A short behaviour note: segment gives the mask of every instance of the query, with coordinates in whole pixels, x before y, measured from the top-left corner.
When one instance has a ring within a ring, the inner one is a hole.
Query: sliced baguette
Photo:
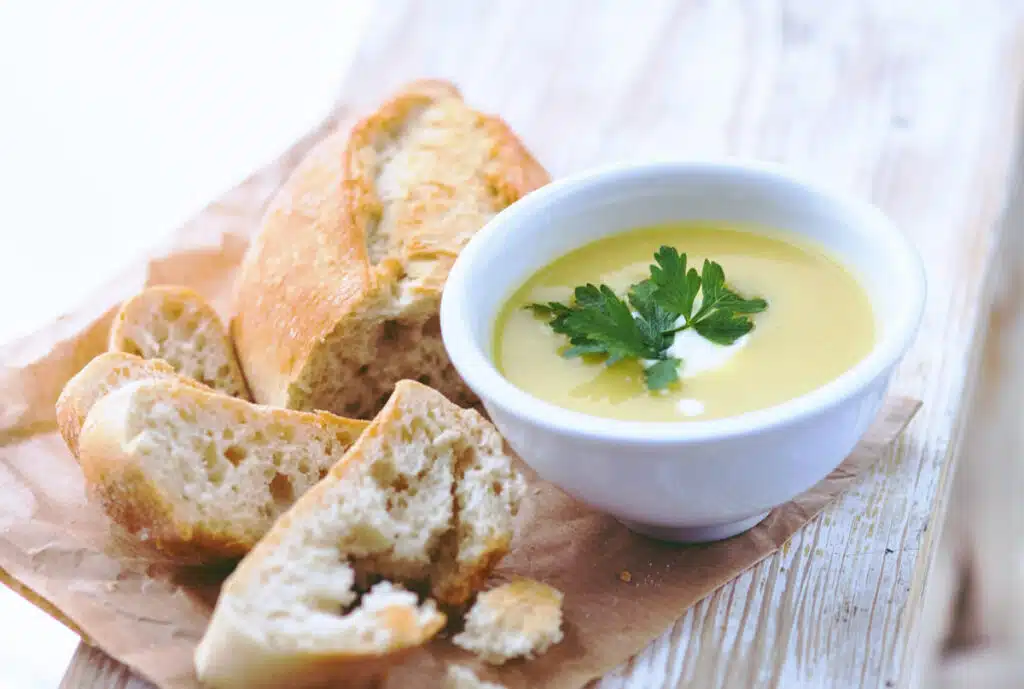
[[[159,359],[146,360],[134,355],[121,352],[107,352],[96,357],[66,384],[56,404],[56,416],[61,435],[74,456],[78,458],[78,441],[81,430],[89,411],[100,398],[131,382],[150,379],[174,380],[184,385],[206,390],[211,390],[193,379],[177,374],[169,364]]]
[[[269,408],[171,380],[144,380],[123,386],[101,398],[90,411],[78,440],[79,459],[89,491],[115,523],[169,557],[185,562],[209,562],[246,554],[294,500],[319,481],[350,447],[368,423],[337,417],[325,412],[309,413]]]
[[[109,349],[137,355],[145,359],[161,359],[167,362],[177,371],[210,387],[243,399],[251,399],[231,341],[224,325],[214,309],[202,296],[189,288],[177,286],[156,286],[147,289],[123,303],[113,321],[109,339]]]
[[[548,176],[501,119],[470,109],[452,84],[430,80],[411,84],[352,129],[350,137],[338,130],[319,144],[293,173],[272,202],[236,281],[232,335],[256,401],[295,409],[324,409],[350,417],[369,418],[384,405],[398,379],[414,378],[433,387],[458,404],[469,406],[476,400],[451,366],[441,340],[438,311],[443,285],[459,252],[479,229],[499,211],[548,181]]]
[[[525,488],[522,478],[514,469],[496,430],[476,412],[458,408],[436,391],[411,381],[400,381],[387,405],[328,476],[296,502],[226,581],[206,633],[196,652],[198,678],[217,688],[253,687],[250,668],[257,667],[267,686],[304,686],[306,672],[320,680],[320,668],[379,656],[393,648],[393,644],[378,643],[379,651],[353,642],[344,610],[353,603],[360,578],[387,578],[427,590],[443,604],[464,604],[510,545],[513,518]],[[379,634],[391,640],[396,631],[386,626]]]
[[[493,664],[501,664],[512,658],[524,657],[528,658],[544,652],[552,645],[561,641],[562,605],[563,595],[560,591],[540,582],[524,578],[513,581],[479,595],[466,617],[464,629],[453,638],[453,643],[480,656],[484,660]]]

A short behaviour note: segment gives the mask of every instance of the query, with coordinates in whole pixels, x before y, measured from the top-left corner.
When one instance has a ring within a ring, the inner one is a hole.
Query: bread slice
[[[211,689],[280,689],[377,687],[390,666],[411,650],[425,643],[445,625],[445,615],[437,611],[434,601],[418,602],[416,595],[385,582],[378,583],[353,606],[356,596],[351,589],[354,573],[345,562],[334,562],[310,572],[303,584],[307,608],[300,617],[293,617],[293,610],[266,605],[266,614],[275,615],[272,626],[236,627],[238,612],[224,612],[220,602],[195,655],[196,672],[202,685]],[[222,593],[222,597],[243,595],[256,604],[263,595],[273,602],[294,595],[285,581],[272,580],[265,589],[256,581],[246,582],[244,593],[237,584],[232,593]]]
[[[350,417],[369,418],[385,404],[397,380],[410,377],[433,387],[458,404],[469,406],[476,400],[450,364],[441,340],[438,313],[443,285],[458,254],[474,234],[499,211],[549,180],[547,175],[501,119],[469,109],[453,85],[442,82],[417,82],[405,88],[350,132],[335,131],[311,152],[274,198],[244,262],[235,287],[232,332],[247,380],[257,402],[298,409],[324,409]]]
[[[109,349],[137,355],[145,359],[161,359],[168,362],[175,370],[213,388],[243,399],[251,399],[227,331],[215,310],[202,296],[189,288],[177,286],[150,287],[123,303],[113,321],[109,341]]]
[[[443,604],[458,605],[466,602],[508,547],[512,534],[512,520],[524,491],[523,479],[514,469],[496,430],[475,411],[460,409],[437,392],[413,381],[400,381],[387,405],[328,476],[298,500],[227,579],[195,659],[199,678],[215,687],[247,687],[254,666],[262,677],[275,677],[281,686],[302,686],[307,673],[321,679],[320,668],[344,666],[361,658],[376,658],[395,649],[391,634],[351,635],[346,610],[353,602],[360,579],[384,577],[428,591]],[[419,625],[423,641],[435,630],[432,623]],[[405,642],[417,635],[398,635]]]
[[[66,384],[56,404],[56,416],[61,435],[74,456],[78,458],[78,438],[88,413],[100,398],[129,383],[142,380],[155,379],[175,380],[181,384],[204,390],[211,390],[195,380],[177,374],[171,366],[162,360],[146,360],[134,355],[121,352],[107,352],[96,357]]]
[[[206,562],[241,556],[250,550],[276,520],[297,498],[319,481],[352,445],[368,423],[337,417],[326,412],[309,413],[269,408],[171,380],[145,380],[128,384],[100,399],[90,410],[78,440],[79,459],[89,491],[115,523],[169,557],[184,562]]]
[[[449,665],[447,669],[445,678],[442,685],[442,689],[506,689],[501,685],[479,679],[472,669],[463,666],[455,665]]]
[[[561,622],[563,593],[541,582],[523,578],[513,581],[481,594],[467,615],[463,631],[452,638],[455,644],[478,655],[487,662],[500,665],[510,658],[529,657],[542,653],[562,639]]]

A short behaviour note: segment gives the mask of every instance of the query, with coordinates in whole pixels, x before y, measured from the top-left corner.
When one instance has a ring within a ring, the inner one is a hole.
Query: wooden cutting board
[[[942,521],[987,312],[992,266],[1017,138],[1018,96],[1024,65],[1023,5],[1008,0],[702,1],[593,2],[581,0],[487,3],[470,0],[379,2],[343,91],[343,99],[365,109],[406,80],[427,75],[458,82],[471,104],[503,115],[555,176],[610,162],[737,155],[778,161],[879,204],[916,243],[929,269],[929,301],[918,342],[900,369],[894,391],[924,399],[924,407],[897,450],[868,478],[778,553],[689,611],[645,652],[598,685],[602,687],[842,687],[913,686],[921,634],[922,595],[936,556],[936,534]],[[62,687],[147,687],[98,651],[80,648]]]

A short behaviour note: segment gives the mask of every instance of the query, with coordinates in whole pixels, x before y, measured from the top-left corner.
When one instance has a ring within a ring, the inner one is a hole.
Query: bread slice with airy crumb
[[[474,411],[459,408],[436,391],[411,381],[400,381],[388,403],[345,456],[318,485],[301,497],[227,579],[195,659],[199,679],[216,688],[255,687],[251,668],[258,667],[260,686],[305,686],[306,679],[323,680],[322,668],[338,669],[338,683],[346,678],[341,669],[361,658],[378,658],[396,648],[391,632],[368,637],[376,641],[355,646],[345,610],[353,603],[360,580],[384,577],[427,592],[448,606],[464,604],[509,547],[513,529],[512,521],[525,488],[493,426]],[[416,635],[399,635],[404,644]]]
[[[151,379],[130,383],[102,397],[90,410],[78,440],[79,459],[89,492],[115,523],[173,560],[187,563],[215,561],[245,555],[294,501],[321,479],[353,444],[368,422],[341,418],[325,412],[308,413],[269,408],[176,381]]]
[[[455,405],[437,391],[411,380],[399,381],[391,398],[331,477],[320,489],[331,494],[330,505],[342,504],[337,524],[345,535],[341,548],[351,559],[361,580],[376,577],[397,580],[422,589],[447,606],[463,606],[480,587],[495,565],[508,551],[513,535],[513,520],[525,490],[525,483],[505,449],[503,437],[478,412]]]
[[[489,663],[500,664],[512,658],[531,657],[544,652],[552,645],[561,641],[562,605],[563,595],[560,591],[540,582],[524,578],[516,580],[480,594],[466,617],[464,630],[453,638],[453,643],[476,654]]]
[[[214,309],[200,294],[188,288],[179,286],[157,286],[148,288],[124,302],[114,318],[109,339],[109,349],[137,355],[145,359],[163,359],[177,371],[210,387],[243,399],[251,399],[234,348],[223,323]]]
[[[474,671],[467,667],[456,665],[449,665],[442,685],[442,689],[505,689],[502,685],[482,680],[478,678]]]
[[[66,384],[56,404],[56,416],[60,433],[74,456],[78,458],[78,438],[89,411],[100,398],[129,383],[149,379],[163,379],[176,381],[183,385],[205,390],[211,390],[193,379],[177,374],[171,366],[162,360],[146,360],[134,355],[121,352],[107,352],[96,357]]]

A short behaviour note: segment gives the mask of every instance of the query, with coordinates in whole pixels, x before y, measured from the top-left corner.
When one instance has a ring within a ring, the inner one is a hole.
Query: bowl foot
[[[722,540],[742,533],[750,529],[765,519],[768,515],[768,511],[754,516],[732,522],[702,526],[695,526],[677,527],[645,524],[626,520],[618,520],[626,527],[635,532],[659,540],[680,543],[702,543]]]

